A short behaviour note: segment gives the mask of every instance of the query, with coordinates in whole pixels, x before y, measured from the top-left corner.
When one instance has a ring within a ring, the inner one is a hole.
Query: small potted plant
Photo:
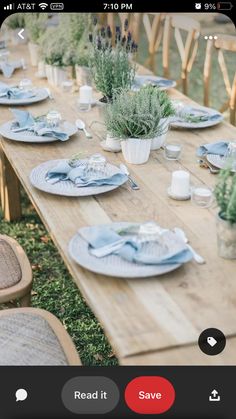
[[[151,146],[151,150],[156,150],[161,148],[165,142],[167,134],[169,127],[170,117],[175,115],[175,111],[171,101],[168,95],[164,91],[160,91],[157,87],[154,91],[153,89],[153,94],[158,96],[158,98],[160,106],[161,113],[160,126],[162,129],[162,133],[154,138],[152,140]]]
[[[25,15],[25,22],[28,35],[29,39],[28,47],[29,49],[30,57],[32,66],[37,66],[39,62],[39,42],[40,38],[45,31],[46,27],[46,23],[48,19],[48,15],[46,14],[34,13],[30,13]]]
[[[128,30],[128,23],[125,21],[125,34],[123,35],[120,27],[116,27],[116,33],[112,34],[110,26],[104,27],[98,30],[97,27],[97,20],[95,17],[94,22],[95,28],[94,33],[89,33],[89,38],[91,45],[90,65],[91,73],[96,89],[103,94],[102,102],[107,103],[111,101],[116,90],[120,88],[130,89],[134,80],[136,65],[131,60],[131,55],[137,53],[137,44],[133,41],[131,33]]]
[[[22,13],[17,13],[8,17],[5,22],[7,26],[10,31],[11,39],[11,41],[13,45],[24,44],[27,42],[27,36],[24,36],[24,39],[21,39],[18,35],[19,30],[23,28],[25,28],[25,15]]]
[[[230,163],[226,168],[221,170],[219,175],[217,184],[214,191],[216,199],[219,209],[217,220],[217,231],[218,247],[219,255],[224,258],[229,259],[236,259],[236,173],[232,173]]]
[[[113,102],[108,104],[105,111],[105,122],[107,130],[113,137],[121,141],[122,152],[125,159],[128,163],[135,164],[142,164],[148,161],[151,148],[152,139],[162,134],[163,130],[162,124],[160,124],[162,114],[158,95],[153,93],[157,87],[149,86],[145,86],[136,92],[128,91],[123,89],[113,97]]]

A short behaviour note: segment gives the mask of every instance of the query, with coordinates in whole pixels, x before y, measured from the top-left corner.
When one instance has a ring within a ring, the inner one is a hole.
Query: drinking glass
[[[106,158],[102,155],[98,153],[91,156],[88,161],[86,171],[86,176],[90,178],[101,178],[105,176],[106,174],[106,169],[107,163]]]
[[[213,194],[212,189],[205,186],[197,186],[192,189],[191,199],[194,204],[199,207],[204,208],[209,208],[211,205],[213,201]]]
[[[54,110],[51,111],[47,113],[46,118],[47,126],[50,128],[55,128],[59,126],[61,119],[61,115],[58,111]]]

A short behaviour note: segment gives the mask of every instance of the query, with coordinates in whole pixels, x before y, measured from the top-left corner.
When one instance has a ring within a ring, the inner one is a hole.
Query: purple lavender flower
[[[128,29],[129,23],[127,18],[126,20],[125,18],[124,27],[125,33]]]
[[[108,38],[112,38],[112,34],[110,26],[108,24],[107,29],[107,36]]]
[[[89,42],[91,42],[92,44],[93,40],[93,36],[90,32],[89,37]]]
[[[96,26],[98,22],[98,20],[96,16],[93,16],[93,25]]]

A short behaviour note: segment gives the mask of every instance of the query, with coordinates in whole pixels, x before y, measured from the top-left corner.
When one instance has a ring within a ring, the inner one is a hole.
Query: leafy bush
[[[228,221],[233,224],[236,223],[236,173],[232,173],[230,167],[221,170],[219,175],[217,184],[214,191],[217,203],[219,207],[219,214],[221,218]]]
[[[107,100],[111,100],[115,91],[119,88],[130,88],[134,80],[136,65],[130,61],[130,56],[137,51],[137,46],[133,40],[131,34],[128,30],[127,23],[125,23],[125,27],[126,35],[122,36],[122,32],[120,26],[116,27],[115,40],[115,44],[113,47],[113,41],[114,37],[109,26],[105,28],[104,26],[99,30],[95,27],[94,33],[89,35],[92,48],[91,49],[90,64],[91,72],[96,88],[105,96]],[[97,24],[96,18],[95,20],[95,25]]]
[[[108,104],[105,110],[105,123],[108,131],[116,138],[125,139],[132,138],[145,139],[154,138],[164,132],[164,127],[160,123],[160,119],[164,116],[163,113],[168,113],[168,117],[173,112],[170,100],[166,94],[162,94],[157,87],[149,85],[147,86],[143,86],[138,92],[131,92],[125,89],[116,92],[115,96],[112,103]]]
[[[45,32],[46,28],[46,23],[48,19],[48,15],[43,13],[44,14],[36,13],[29,13],[25,14],[25,25],[28,32],[28,35],[30,39],[33,43],[39,43],[39,40],[43,33]]]
[[[7,26],[9,29],[14,30],[20,28],[24,28],[25,26],[25,14],[21,13],[15,13],[7,18],[5,22]]]

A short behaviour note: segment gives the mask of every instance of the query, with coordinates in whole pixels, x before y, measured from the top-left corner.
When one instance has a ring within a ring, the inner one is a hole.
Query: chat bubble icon
[[[26,390],[24,389],[18,389],[15,394],[16,400],[16,402],[21,401],[23,401],[27,399],[28,394]]]

